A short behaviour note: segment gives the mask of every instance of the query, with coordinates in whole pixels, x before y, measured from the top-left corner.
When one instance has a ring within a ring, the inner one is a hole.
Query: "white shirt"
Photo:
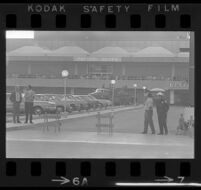
[[[149,110],[151,107],[153,110],[153,99],[149,97],[148,97],[146,101],[145,102],[145,110]]]
[[[20,100],[20,95],[17,91],[16,93],[16,102],[19,102]]]

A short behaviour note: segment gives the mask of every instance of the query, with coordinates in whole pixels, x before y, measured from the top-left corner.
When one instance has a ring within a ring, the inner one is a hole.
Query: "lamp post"
[[[146,86],[143,86],[144,99],[143,101],[145,101],[145,94]]]
[[[66,112],[66,93],[67,95],[66,90],[67,82],[67,78],[69,74],[68,70],[63,70],[61,74],[62,74],[62,76],[64,79],[64,96],[65,108],[64,112]]]
[[[114,106],[114,86],[116,82],[115,80],[111,80],[112,88],[112,106]]]
[[[136,107],[137,102],[136,98],[137,94],[136,89],[137,91],[137,84],[133,84],[135,92],[134,101],[135,99],[134,104]]]

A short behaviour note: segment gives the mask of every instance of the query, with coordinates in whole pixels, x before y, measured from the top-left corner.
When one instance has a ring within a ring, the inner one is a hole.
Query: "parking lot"
[[[97,135],[96,125],[97,121],[96,117],[97,112],[84,113],[79,113],[79,117],[74,114],[73,119],[65,118],[62,122],[61,131],[55,133],[53,127],[48,131],[43,132],[40,124],[29,126],[20,130],[15,129],[11,130],[7,130],[6,141],[7,139],[6,148],[7,157],[14,158],[14,157],[23,158],[193,158],[194,154],[194,140],[192,137],[180,135],[175,135],[179,114],[183,111],[183,107],[175,107],[171,106],[169,111],[167,124],[168,123],[169,134],[166,136],[146,134],[148,135],[140,134],[143,130],[144,116],[144,111],[142,107],[136,109],[135,107],[127,109],[125,107],[119,108],[114,108],[114,132],[112,136],[109,136],[106,128],[102,134]],[[154,109],[154,122],[157,134],[159,131],[156,113]],[[119,110],[115,113],[115,109]],[[80,115],[85,114],[85,117]]]

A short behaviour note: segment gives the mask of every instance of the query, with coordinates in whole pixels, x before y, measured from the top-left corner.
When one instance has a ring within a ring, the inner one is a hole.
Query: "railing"
[[[188,82],[188,78],[184,77],[172,77],[154,76],[117,76],[102,74],[98,75],[92,74],[90,75],[70,75],[69,74],[68,79],[92,79],[109,80],[115,79],[120,80],[155,80],[172,81],[184,81]],[[60,79],[63,77],[56,75],[48,75],[30,74],[7,74],[7,78],[33,78],[50,79]]]
[[[133,84],[136,83],[137,85],[137,89],[142,89],[144,85],[145,86],[149,89],[155,88],[172,89],[186,89],[190,88],[188,82],[184,81],[180,81],[152,80],[117,80],[116,85],[115,83],[115,88],[123,88],[121,87],[126,86],[129,88],[133,88]],[[34,78],[7,78],[6,81],[6,86],[13,86],[17,85],[24,86],[31,85],[37,87],[58,87],[63,88],[63,79],[54,79]],[[94,80],[88,79],[68,79],[67,82],[67,87],[74,88],[101,88],[102,86],[107,87],[111,86],[110,85],[110,80],[92,79]]]

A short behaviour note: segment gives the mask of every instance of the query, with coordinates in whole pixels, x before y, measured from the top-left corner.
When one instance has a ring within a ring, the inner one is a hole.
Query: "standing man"
[[[25,114],[26,116],[25,123],[28,123],[28,118],[30,122],[30,123],[34,123],[32,121],[33,109],[33,105],[35,93],[32,89],[31,85],[29,85],[27,89],[25,91],[25,97],[24,95],[25,101]]]
[[[145,116],[144,121],[144,132],[143,130],[142,134],[147,134],[148,129],[148,125],[149,125],[152,131],[152,134],[155,134],[155,130],[152,117],[153,117],[153,100],[152,95],[153,94],[149,93],[145,102],[145,113],[144,118]]]
[[[167,113],[169,109],[169,105],[167,101],[165,100],[164,95],[162,92],[159,92],[158,94],[157,92],[158,98],[157,102],[156,100],[156,105],[158,120],[160,131],[161,132],[157,135],[163,135],[164,133],[164,129],[165,131],[165,135],[169,134],[168,133],[167,124]]]
[[[22,101],[22,94],[21,94],[19,86],[15,86],[15,89],[13,93],[11,94],[10,99],[10,100],[13,104],[13,122],[16,123],[16,119],[17,119],[17,123],[21,123],[19,118],[20,112],[20,104]]]

